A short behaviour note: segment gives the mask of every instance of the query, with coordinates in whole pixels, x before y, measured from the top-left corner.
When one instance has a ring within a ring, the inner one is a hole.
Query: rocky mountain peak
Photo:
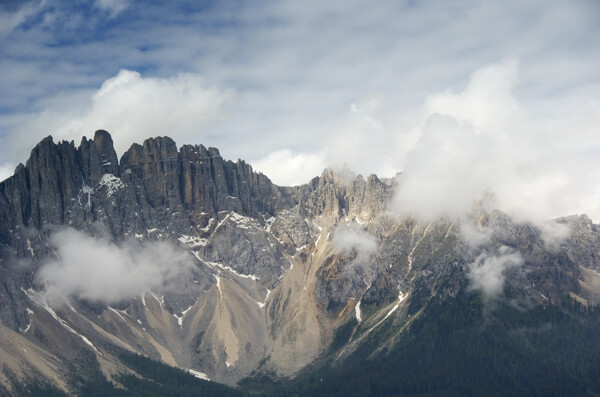
[[[362,175],[356,175],[346,167],[340,169],[326,168],[319,178],[315,178],[309,185],[315,188],[306,197],[307,203],[304,207],[308,209],[307,214],[314,216],[325,215],[340,218],[346,216],[352,219],[366,220],[371,219],[378,214],[383,213],[388,199],[392,193],[391,187],[380,180],[374,175],[370,175],[366,181]]]
[[[109,133],[103,130],[97,130],[93,140],[89,140],[85,137],[82,138],[78,151],[85,182],[87,186],[92,186],[96,184],[104,174],[110,174],[119,176],[119,165],[116,153],[113,146],[113,142]]]
[[[320,177],[319,182],[320,185],[331,184],[339,186],[351,186],[353,182],[357,179],[363,179],[362,176],[358,176],[353,172],[345,165],[338,168],[333,168],[329,167],[324,170]]]

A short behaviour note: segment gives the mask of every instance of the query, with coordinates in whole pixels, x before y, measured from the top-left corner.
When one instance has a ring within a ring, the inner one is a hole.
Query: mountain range
[[[395,192],[402,187],[402,173],[392,179],[355,175],[348,169],[327,169],[304,186],[279,187],[244,161],[225,161],[217,149],[186,145],[179,148],[170,137],[150,138],[117,157],[110,134],[100,129],[91,140],[84,137],[79,145],[47,137],[35,146],[28,161],[0,185],[0,394],[92,394],[92,384],[106,395],[131,392],[145,379],[168,388],[155,374],[179,367],[182,385],[198,377],[199,387],[215,387],[208,394],[293,395],[563,395],[600,394],[599,369],[600,315],[596,309],[600,299],[600,228],[584,215],[571,215],[541,223],[513,220],[486,196],[474,201],[471,213],[423,221],[392,206]]]

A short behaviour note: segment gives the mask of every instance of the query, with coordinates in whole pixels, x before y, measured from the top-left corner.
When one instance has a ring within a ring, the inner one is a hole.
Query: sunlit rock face
[[[61,388],[68,389],[65,367],[86,369],[84,357],[95,360],[109,379],[128,370],[118,357],[118,351],[137,352],[231,385],[246,377],[267,374],[290,377],[318,358],[331,353],[342,359],[383,323],[395,324],[380,346],[391,344],[434,295],[451,300],[461,288],[479,291],[487,302],[501,299],[506,291],[516,291],[528,297],[531,303],[558,303],[565,295],[582,302],[600,303],[600,231],[585,215],[562,218],[553,223],[553,237],[536,225],[517,223],[499,210],[486,210],[475,205],[471,213],[459,219],[444,217],[427,223],[388,209],[397,184],[371,176],[365,178],[344,170],[328,169],[305,185],[280,188],[245,162],[223,160],[217,149],[186,145],[179,149],[169,137],[150,138],[141,145],[135,144],[118,160],[107,131],[97,131],[92,141],[84,138],[78,148],[71,142],[54,143],[50,136],[33,148],[30,159],[0,186],[0,382],[10,390],[9,374],[26,379],[32,369]],[[352,333],[330,350],[338,328],[351,323]]]

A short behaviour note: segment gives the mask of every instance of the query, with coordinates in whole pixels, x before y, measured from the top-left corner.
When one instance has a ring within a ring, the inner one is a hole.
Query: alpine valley
[[[217,149],[186,145],[178,148],[170,137],[151,138],[133,146],[118,160],[110,133],[99,130],[91,141],[84,137],[79,145],[46,137],[32,150],[30,159],[0,185],[0,395],[330,395],[451,396],[510,395],[600,395],[600,228],[584,215],[571,215],[540,225],[514,221],[484,196],[466,216],[422,221],[394,209],[394,192],[402,187],[402,174],[390,180],[353,175],[349,170],[327,170],[303,186],[279,187],[243,161],[224,161]]]

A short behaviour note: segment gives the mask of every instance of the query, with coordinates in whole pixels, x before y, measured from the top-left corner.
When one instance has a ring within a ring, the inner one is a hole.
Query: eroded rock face
[[[67,384],[60,370],[83,351],[97,359],[106,375],[123,369],[113,348],[129,350],[161,359],[170,364],[203,372],[213,380],[233,384],[251,374],[267,373],[290,377],[327,350],[339,325],[354,321],[353,335],[339,353],[349,352],[385,320],[398,325],[398,330],[383,345],[401,336],[402,326],[424,306],[433,294],[450,299],[462,288],[472,288],[474,264],[503,255],[519,259],[498,274],[502,288],[525,294],[536,302],[559,302],[565,295],[584,302],[600,303],[600,228],[584,216],[564,218],[558,221],[571,233],[549,245],[538,227],[514,222],[505,213],[476,209],[465,219],[439,219],[427,224],[411,218],[390,214],[387,207],[396,185],[372,175],[365,179],[348,171],[327,170],[304,186],[278,187],[243,161],[224,161],[216,148],[186,145],[179,149],[169,137],[150,138],[141,145],[135,143],[118,162],[109,133],[97,130],[93,140],[83,138],[78,148],[71,142],[54,143],[50,136],[33,148],[30,160],[16,168],[15,175],[0,184],[0,318],[1,324],[0,347],[23,343],[36,353],[31,358],[18,352],[20,358],[0,363],[21,376],[26,362],[61,386]],[[193,256],[194,270],[177,281],[178,288],[161,293],[153,291],[120,303],[89,302],[70,297],[69,306],[53,306],[44,300],[44,288],[36,277],[39,267],[56,256],[48,239],[58,230],[67,226],[115,242],[168,240]],[[6,377],[0,373],[0,384],[9,385]],[[465,236],[475,233],[477,243]]]

